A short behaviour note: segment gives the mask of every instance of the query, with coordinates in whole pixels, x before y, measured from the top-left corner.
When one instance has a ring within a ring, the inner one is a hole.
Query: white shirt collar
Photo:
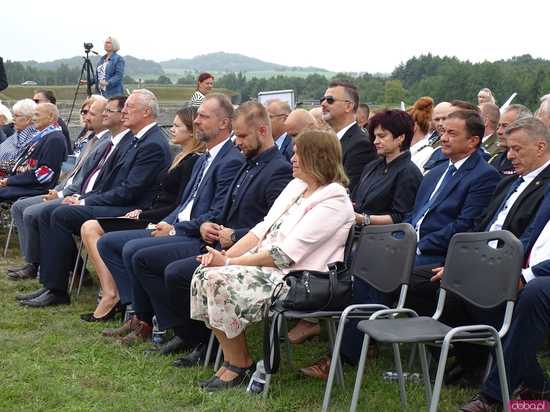
[[[341,140],[344,135],[349,129],[350,128],[358,122],[354,121],[353,122],[346,126],[336,133],[337,138],[340,140]]]
[[[449,161],[449,165],[454,165],[455,169],[456,167],[457,172],[461,166],[468,160],[471,155],[468,155],[468,156],[454,163],[451,161]]]
[[[113,146],[117,146],[118,144],[126,134],[129,130],[127,129],[125,129],[116,135],[111,137],[113,144]]]
[[[212,162],[223,146],[230,138],[230,136],[229,136],[221,142],[219,143],[211,149],[207,150],[210,155],[209,161]]]
[[[108,129],[104,129],[106,130],[103,130],[95,135],[98,140],[102,139],[108,132],[110,135],[110,131]]]
[[[283,134],[278,137],[275,141],[275,143],[279,149],[280,149],[286,137],[287,133],[285,131]]]
[[[135,135],[136,138],[139,139],[148,131],[157,124],[156,122],[152,122],[144,127],[136,134]]]
[[[546,167],[550,165],[550,160],[548,161],[540,167],[534,170],[527,174],[522,176],[524,180],[525,181],[529,181],[529,182],[535,179]]]

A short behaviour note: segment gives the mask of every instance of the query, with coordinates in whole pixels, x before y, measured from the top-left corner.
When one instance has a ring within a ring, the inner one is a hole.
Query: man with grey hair
[[[540,120],[549,128],[550,128],[550,94],[547,94],[540,99],[541,103],[537,111],[535,116]]]
[[[40,245],[40,281],[44,287],[34,293],[39,296],[20,302],[26,306],[39,307],[69,303],[69,297],[66,290],[68,278],[76,255],[76,246],[72,236],[80,233],[80,228],[85,221],[102,217],[114,217],[123,215],[131,210],[149,207],[158,189],[159,177],[169,166],[171,159],[169,145],[156,122],[159,110],[156,96],[148,90],[141,89],[133,92],[128,98],[121,112],[123,125],[130,130],[124,133],[119,144],[107,146],[95,169],[88,174],[82,185],[87,190],[80,196],[65,197],[61,205],[54,205],[43,210],[39,219]]]
[[[15,200],[24,196],[32,196],[47,192],[49,188],[53,187],[57,181],[61,169],[61,165],[67,153],[64,136],[57,122],[59,113],[55,105],[48,103],[41,103],[36,106],[33,116],[33,122],[38,132],[33,137],[27,147],[18,157],[9,176],[0,180],[0,200]]]
[[[507,138],[504,130],[511,124],[517,120],[525,118],[530,118],[534,116],[526,106],[519,104],[513,104],[509,106],[501,113],[497,128],[498,144],[500,152],[498,152],[489,159],[489,163],[494,167],[504,176],[512,175],[516,173],[511,162],[507,156],[508,151]]]
[[[489,103],[482,103],[480,106],[481,115],[484,122],[485,128],[485,135],[482,140],[482,147],[492,156],[498,152],[499,152],[498,140],[496,132],[498,125],[500,117],[500,111],[498,106],[493,103],[487,102]]]
[[[287,102],[277,99],[271,99],[266,102],[266,108],[270,118],[273,140],[278,148],[289,162],[293,154],[293,148],[292,137],[285,131],[285,121],[291,112],[291,108]]]

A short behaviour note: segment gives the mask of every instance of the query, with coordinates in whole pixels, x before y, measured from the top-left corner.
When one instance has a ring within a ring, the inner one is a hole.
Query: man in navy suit
[[[330,125],[336,134],[342,146],[343,158],[343,165],[346,173],[350,180],[349,189],[350,193],[352,193],[359,181],[362,171],[367,163],[377,158],[376,150],[366,134],[356,122],[356,113],[359,103],[359,98],[358,91],[355,85],[347,81],[332,81],[320,101],[323,119]]]
[[[168,144],[156,122],[159,112],[158,101],[153,93],[144,89],[133,91],[128,98],[122,111],[124,126],[131,130],[122,136],[119,144],[108,146],[96,166],[83,181],[82,186],[83,195],[64,198],[62,204],[44,208],[40,215],[40,281],[44,287],[37,297],[21,302],[28,306],[39,307],[69,303],[69,297],[66,291],[69,272],[74,262],[76,251],[73,235],[80,233],[80,227],[85,221],[99,217],[120,216],[132,209],[149,206],[155,193],[150,189],[158,187],[158,175],[169,166],[171,158]]]
[[[197,138],[206,144],[207,150],[194,165],[192,176],[183,193],[179,206],[168,216],[156,225],[154,229],[121,231],[107,233],[98,241],[98,250],[106,265],[112,274],[117,286],[122,305],[132,304],[132,279],[129,271],[134,253],[143,248],[160,245],[167,245],[169,250],[178,250],[183,240],[190,256],[200,254],[203,246],[200,236],[201,225],[205,222],[217,219],[222,212],[225,198],[232,180],[244,162],[244,158],[230,140],[233,107],[226,96],[219,94],[209,94],[198,109],[195,121]],[[150,319],[141,320],[135,317],[115,331],[104,331],[104,335],[127,335],[136,330],[140,338],[146,339],[151,334]]]
[[[273,138],[275,144],[280,151],[289,162],[293,154],[293,145],[292,136],[286,131],[285,122],[291,112],[291,108],[287,102],[277,99],[271,99],[266,102],[266,108],[270,119]]]
[[[537,351],[544,343],[550,328],[550,187],[548,187],[542,204],[533,222],[527,230],[521,240],[524,245],[525,255],[525,267],[522,271],[521,281],[519,287],[521,291],[518,299],[510,329],[504,339],[503,350],[508,383],[509,387],[521,400],[550,399],[550,383],[537,359]],[[461,411],[472,412],[493,411],[502,409],[502,397],[497,370],[494,366],[480,391],[469,403],[462,407]]]
[[[235,142],[246,158],[246,162],[239,170],[230,186],[226,196],[222,213],[214,219],[203,223],[200,229],[203,246],[209,244],[221,249],[228,249],[239,240],[266,215],[271,206],[292,177],[291,166],[273,143],[268,114],[261,104],[254,102],[245,102],[234,113],[233,128],[236,138]],[[161,329],[174,328],[175,338],[160,349],[161,353],[171,353],[184,346],[204,348],[209,336],[209,331],[203,323],[190,320],[190,284],[194,270],[198,265],[195,254],[188,254],[191,250],[183,243],[174,248],[167,245],[153,246],[136,251],[131,258],[131,268],[127,268],[132,275],[133,295],[133,306],[140,319],[151,318],[154,312]],[[165,277],[165,270],[170,264],[170,277]]]

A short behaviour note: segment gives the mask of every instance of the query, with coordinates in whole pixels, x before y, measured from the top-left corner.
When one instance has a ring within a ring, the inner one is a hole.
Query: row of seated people
[[[436,301],[426,286],[438,279],[425,278],[426,265],[438,275],[452,234],[462,231],[508,229],[519,237],[531,221],[543,197],[550,150],[548,128],[538,120],[530,118],[519,119],[506,129],[510,157],[519,175],[500,181],[501,175],[485,161],[479,149],[485,126],[477,111],[455,110],[447,116],[440,147],[448,160],[424,176],[411,162],[409,149],[414,129],[413,119],[405,112],[394,110],[381,112],[370,119],[369,130],[381,159],[372,162],[364,161],[363,172],[352,189],[351,201],[345,189],[345,150],[332,133],[324,131],[307,131],[295,137],[291,181],[290,167],[274,146],[268,113],[259,104],[244,103],[233,116],[231,105],[221,96],[211,95],[200,106],[195,123],[198,136],[208,149],[199,159],[174,211],[152,229],[108,233],[102,236],[95,222],[88,222],[81,228],[85,239],[88,225],[95,241],[86,243],[93,261],[93,243],[97,242],[97,259],[104,262],[105,276],[100,276],[102,287],[109,281],[117,295],[105,297],[113,303],[90,316],[94,320],[109,317],[118,302],[132,304],[137,315],[119,329],[103,331],[108,336],[122,336],[126,344],[150,337],[153,313],[162,329],[173,328],[176,337],[161,349],[166,352],[194,347],[194,351],[177,361],[178,366],[195,366],[203,356],[209,327],[213,330],[223,350],[226,363],[209,381],[201,383],[208,390],[217,390],[241,384],[254,366],[247,349],[243,331],[251,323],[260,320],[263,306],[284,274],[293,269],[325,270],[327,263],[342,258],[345,239],[352,223],[383,224],[408,221],[416,228],[419,238],[417,259],[411,294],[431,304]],[[63,281],[21,299],[31,306],[67,302],[66,279],[70,262],[66,261]],[[280,186],[267,196],[272,184],[261,183],[250,195],[254,202],[245,202],[243,190],[267,170],[269,153],[282,160]],[[338,85],[328,89],[322,101],[333,110],[326,110],[327,123],[340,112],[353,112],[357,109],[345,87]],[[61,235],[78,233],[78,228],[54,212],[46,222]],[[386,296],[374,296],[367,286],[355,282],[353,299],[368,303],[393,298]],[[248,215],[231,220],[231,208],[236,214],[245,215],[259,202],[263,208],[251,223],[239,225]],[[246,163],[229,138],[231,128],[235,133],[237,145],[247,159]],[[40,261],[40,280],[45,285],[50,277],[42,275],[45,261]],[[353,362],[354,347],[349,347],[343,358]],[[476,222],[486,208],[485,221]],[[345,339],[352,346],[361,339]]]

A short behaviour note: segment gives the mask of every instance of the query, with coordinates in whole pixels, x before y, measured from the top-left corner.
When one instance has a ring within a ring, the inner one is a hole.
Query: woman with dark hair
[[[190,102],[191,106],[199,107],[207,94],[211,91],[214,85],[214,77],[210,73],[204,72],[199,75],[197,83],[197,89],[191,98]]]
[[[363,171],[358,185],[352,194],[357,225],[378,225],[402,223],[413,209],[415,199],[422,177],[420,170],[412,161],[409,149],[413,135],[414,123],[410,115],[400,110],[385,110],[374,115],[369,121],[369,132],[380,158],[367,164]],[[393,295],[380,293],[358,278],[355,278],[353,288],[353,303],[375,303],[392,304]],[[351,363],[356,363],[361,350],[362,336],[356,331],[356,322],[350,321],[346,327],[341,352],[343,359]],[[331,358],[325,357],[311,366],[299,370],[304,374],[311,377],[327,379]],[[316,333],[320,332],[319,326],[312,323],[301,327],[305,330],[309,325],[310,330],[316,329]]]
[[[196,116],[196,107],[186,106],[177,112],[170,130],[172,143],[181,146],[181,150],[175,157],[169,169],[160,181],[160,189],[154,200],[151,208],[147,210],[136,209],[127,213],[125,217],[153,222],[158,222],[168,215],[177,206],[182,193],[190,178],[193,167],[200,154],[204,149],[204,145],[198,141],[195,135],[194,120]],[[104,232],[97,220],[89,220],[81,226],[81,236],[88,253],[88,255],[96,270],[101,286],[102,295],[101,300],[93,313],[83,314],[80,319],[91,322],[111,320],[119,309],[119,304],[118,290],[110,272],[101,258],[97,249],[97,242]]]
[[[202,265],[195,271],[191,286],[191,318],[204,322],[212,329],[222,348],[225,362],[215,375],[201,384],[206,391],[212,392],[242,385],[254,370],[254,364],[247,347],[245,332],[249,325],[262,320],[263,311],[277,285],[281,283],[283,296],[287,291],[287,286],[282,282],[285,274],[293,270],[309,270],[326,271],[329,263],[343,260],[345,242],[354,220],[353,209],[345,188],[348,182],[342,164],[342,153],[341,146],[334,133],[316,130],[307,130],[295,137],[295,153],[292,160],[294,178],[280,194],[264,219],[224,253],[207,246],[208,252],[200,257]]]

